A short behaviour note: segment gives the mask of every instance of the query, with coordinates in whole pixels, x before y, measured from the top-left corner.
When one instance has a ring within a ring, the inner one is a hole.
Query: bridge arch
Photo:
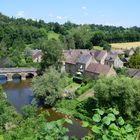
[[[26,78],[33,78],[35,75],[36,77],[35,73],[27,73],[26,76]]]
[[[15,73],[12,75],[12,79],[21,79],[21,74],[17,73]]]

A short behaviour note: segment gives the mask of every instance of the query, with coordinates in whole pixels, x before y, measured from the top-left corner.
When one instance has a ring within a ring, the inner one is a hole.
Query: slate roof
[[[43,55],[42,50],[36,49],[35,50],[31,50],[32,58],[33,60],[37,58],[38,58],[38,57]]]
[[[76,64],[76,62],[82,63],[86,63],[89,59],[89,57],[93,56],[95,59],[95,60],[99,61],[102,60],[102,59],[105,55],[107,52],[102,50],[103,51],[98,51],[92,50],[92,51],[85,49],[75,49],[71,50],[65,50],[64,52],[64,56],[65,60],[67,63]]]
[[[107,52],[102,50],[100,51],[95,51],[94,54],[95,59],[99,61],[103,59],[102,58],[106,55]]]
[[[126,72],[129,77],[133,78],[140,79],[140,70],[139,69],[135,69],[129,68]]]
[[[64,53],[64,57],[66,62],[72,64],[76,64],[78,58],[82,57],[80,56],[86,56],[85,59],[87,56],[85,55],[89,55],[89,50],[83,49],[85,50],[79,49],[75,49],[77,50],[65,50]],[[78,60],[81,61],[83,60],[84,62],[83,57],[80,59]]]
[[[78,58],[76,62],[79,63],[85,64],[90,60],[91,56],[92,55],[86,54],[88,55],[82,55]]]
[[[111,68],[107,65],[98,64],[94,63],[93,63],[89,64],[89,65],[86,70],[87,72],[91,72],[94,73],[107,75]]]
[[[115,59],[116,59],[118,55],[115,53],[116,54],[110,53],[109,52],[105,60],[108,61],[115,61]]]

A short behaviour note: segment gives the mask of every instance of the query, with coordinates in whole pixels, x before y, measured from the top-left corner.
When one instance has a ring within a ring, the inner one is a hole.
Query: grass
[[[94,89],[92,88],[90,89],[76,99],[79,101],[82,101],[88,98],[93,96],[94,94]]]
[[[75,91],[79,86],[80,88],[80,84],[76,83],[72,83],[66,87],[65,90],[67,90],[71,92],[75,92]]]
[[[128,42],[126,43],[112,43],[111,45],[113,49],[119,49],[126,50],[132,48],[132,47],[135,48],[140,46],[140,42]]]
[[[103,47],[97,46],[93,46],[93,50],[103,50]]]
[[[48,35],[48,39],[52,39],[53,38],[57,40],[59,38],[59,34],[58,34],[54,32],[49,32]]]

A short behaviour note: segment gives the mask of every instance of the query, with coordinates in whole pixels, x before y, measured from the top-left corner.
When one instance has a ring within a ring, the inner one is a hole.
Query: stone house
[[[92,63],[90,64],[89,65],[85,71],[84,75],[87,77],[91,77],[93,79],[97,79],[100,75],[107,76],[107,77],[110,76],[116,76],[116,71],[113,69],[114,68],[107,65],[105,65],[94,63]]]
[[[108,54],[105,60],[105,64],[110,66],[110,67],[114,66],[112,67],[118,68],[122,68],[123,67],[123,63],[116,53],[108,53]]]
[[[94,56],[97,62],[101,64],[104,64],[105,62],[106,56],[107,58],[107,51],[101,50],[103,51],[96,51],[94,52]]]
[[[125,51],[125,55],[128,57],[130,57],[135,53],[135,49],[133,48],[130,49]]]
[[[35,50],[31,50],[31,55],[33,62],[41,62],[42,58],[43,55],[42,50],[36,49]]]
[[[112,66],[111,67],[107,65],[103,65],[106,57],[107,56],[106,51],[100,52],[102,51],[95,52],[97,51],[81,50],[69,50],[64,52],[65,64],[64,62],[65,71],[68,73],[75,74],[80,73],[86,76],[91,77],[94,79],[96,79],[99,75],[103,75],[107,76],[114,75],[112,76],[116,75],[116,73]]]
[[[129,77],[139,79],[140,81],[140,70],[138,69],[129,68],[129,70],[128,68],[126,72]]]

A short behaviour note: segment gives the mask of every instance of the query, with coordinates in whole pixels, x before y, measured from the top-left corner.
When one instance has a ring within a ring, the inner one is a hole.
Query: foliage
[[[125,77],[109,77],[107,78],[102,78],[98,80],[97,81],[95,87],[95,96],[97,99],[99,107],[116,107],[119,111],[121,115],[126,117],[127,118],[132,118],[138,114],[140,110],[140,89],[140,81],[136,79],[133,79]]]
[[[72,115],[76,113],[76,109],[75,111],[78,101],[76,100],[62,99],[63,100],[59,100],[56,104],[55,106],[57,110],[57,111],[68,115]]]
[[[75,92],[75,94],[79,96],[86,92],[88,90],[93,87],[93,82],[90,82],[86,84],[82,83],[84,84],[80,85],[82,86],[78,88]]]
[[[131,57],[129,60],[128,65],[131,69],[132,68],[140,69],[140,48],[137,48],[136,53],[132,56]]]
[[[99,45],[104,48],[102,49],[105,50],[110,51],[111,50],[111,46],[108,42],[104,41],[102,41]]]
[[[63,49],[62,45],[60,41],[54,39],[50,39],[50,40],[42,42],[42,46],[41,47],[43,51],[44,54],[42,59],[41,68],[44,70],[50,66],[54,66],[58,68],[59,68],[62,57],[62,49]]]
[[[135,136],[134,132],[134,128],[130,124],[125,122],[123,118],[120,116],[118,111],[114,108],[110,108],[105,110],[101,109],[94,109],[95,113],[92,118],[93,123],[83,122],[83,127],[90,127],[93,134],[93,136],[88,135],[90,136],[87,137],[90,139],[93,137],[94,137],[95,140],[97,139],[108,140],[112,139],[121,140],[134,140],[136,136]]]
[[[62,93],[63,89],[67,84],[67,80],[65,80],[65,76],[62,75],[64,74],[59,73],[56,69],[51,67],[51,68],[48,69],[46,73],[42,76],[36,77],[34,78],[32,83],[32,87],[34,94],[35,99],[41,103],[45,105],[54,105],[56,101],[57,100],[61,98],[62,97]]]

